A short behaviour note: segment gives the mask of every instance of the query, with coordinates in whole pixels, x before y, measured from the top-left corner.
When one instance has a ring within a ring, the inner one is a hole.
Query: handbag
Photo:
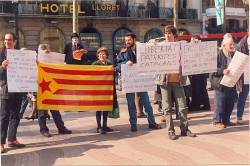
[[[113,107],[113,110],[109,112],[109,118],[113,118],[116,119],[120,118],[120,114],[119,107],[115,107],[114,109]]]

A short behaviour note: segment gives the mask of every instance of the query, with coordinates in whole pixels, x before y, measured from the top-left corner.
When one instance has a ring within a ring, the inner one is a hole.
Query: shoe
[[[229,123],[224,123],[225,126],[236,126],[238,124],[231,122],[227,122]]]
[[[148,127],[150,129],[161,129],[161,126],[159,124],[155,123],[151,124],[149,124]]]
[[[107,133],[105,129],[101,129],[100,134],[106,134]]]
[[[101,133],[101,128],[99,126],[96,131],[97,133]]]
[[[211,87],[206,90],[210,91],[215,90]]]
[[[28,120],[32,120],[35,121],[33,120],[39,118],[33,115],[31,116],[26,117],[24,118]]]
[[[109,127],[106,127],[102,129],[105,130],[107,132],[113,132],[114,130]]]
[[[58,132],[60,134],[72,134],[72,131],[67,129],[66,127],[65,129]]]
[[[140,114],[142,115],[137,115],[137,118],[146,118],[146,115],[144,114]]]
[[[138,129],[137,130],[137,125],[136,124],[132,124],[131,126],[131,130],[132,132],[136,132]]]
[[[166,122],[166,120],[164,116],[162,116],[161,121],[162,122]]]
[[[221,123],[217,123],[213,124],[214,126],[214,127],[222,129],[226,128],[225,127],[225,125]]]
[[[52,137],[52,135],[48,132],[42,132],[41,135],[43,135],[45,137]]]
[[[168,135],[169,139],[174,140],[176,140],[178,138],[175,134],[175,132],[169,132]]]
[[[194,133],[193,133],[189,130],[185,131],[181,131],[181,136],[185,136],[194,137],[198,136]]]
[[[199,109],[201,110],[210,110],[211,109],[210,106],[204,106]]]
[[[241,125],[245,124],[243,123],[245,122],[241,119],[237,119],[236,124]]]
[[[9,140],[8,145],[8,147],[18,148],[22,148],[25,147],[25,144],[23,144],[19,143],[17,140],[15,141],[10,142]]]
[[[7,151],[4,147],[3,143],[2,145],[1,143],[1,154],[4,153],[8,152]]]

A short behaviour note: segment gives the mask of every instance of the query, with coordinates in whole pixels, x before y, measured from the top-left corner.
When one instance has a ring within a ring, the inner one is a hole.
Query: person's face
[[[98,53],[98,59],[102,62],[106,62],[107,58],[107,56],[105,52],[103,51],[102,51]]]
[[[14,49],[15,44],[16,42],[11,34],[6,34],[5,37],[4,44],[7,49]]]
[[[79,42],[79,38],[75,37],[72,38],[72,43],[75,44]]]
[[[234,52],[235,48],[234,50],[234,42],[231,40],[227,40],[229,41],[225,42],[223,46],[225,47],[223,47],[225,51],[229,53],[230,52]]]
[[[126,36],[125,39],[125,44],[127,48],[133,47],[135,44],[135,40],[137,39],[134,39],[130,36]]]
[[[191,38],[191,41],[190,42],[194,44],[195,43],[199,43],[199,40],[195,38]]]
[[[168,42],[174,42],[175,41],[175,37],[174,37],[173,33],[169,32],[166,32],[165,35],[165,40]]]

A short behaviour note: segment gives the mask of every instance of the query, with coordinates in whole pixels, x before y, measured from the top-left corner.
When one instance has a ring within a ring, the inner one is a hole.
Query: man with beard
[[[116,70],[119,72],[121,72],[121,64],[124,64],[132,66],[132,65],[136,63],[136,56],[135,49],[136,35],[132,33],[127,33],[125,36],[125,41],[126,49],[122,52],[120,52],[117,58],[117,63]],[[152,106],[151,106],[148,94],[147,92],[137,92],[138,96],[140,97],[144,108],[145,108],[145,112],[147,113],[147,118],[149,125],[147,126],[151,129],[160,129],[161,127],[160,125],[155,122],[155,118],[154,118]],[[128,106],[129,118],[132,133],[137,131],[137,119],[136,114],[135,97],[135,93],[126,93],[126,97]]]

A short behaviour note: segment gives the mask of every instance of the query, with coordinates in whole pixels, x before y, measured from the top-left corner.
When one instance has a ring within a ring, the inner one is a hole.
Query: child
[[[108,127],[107,126],[108,111],[97,111],[96,113],[97,129],[97,133],[106,134],[107,132],[111,132],[114,130]],[[102,47],[97,50],[97,55],[96,53],[98,60],[92,63],[92,65],[112,65],[112,63],[107,59],[109,54],[108,55],[108,51],[107,48],[103,47]],[[103,124],[101,127],[101,116],[103,113]]]

